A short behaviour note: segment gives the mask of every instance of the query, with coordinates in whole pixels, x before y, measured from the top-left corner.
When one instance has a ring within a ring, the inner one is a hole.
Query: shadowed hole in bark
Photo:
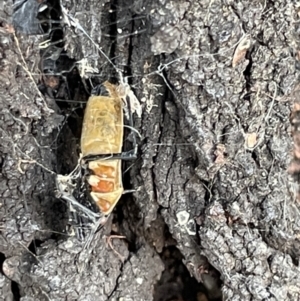
[[[4,275],[3,270],[3,264],[6,258],[7,257],[3,254],[5,253],[0,253],[0,273]]]
[[[253,46],[251,50],[250,48],[247,52],[245,57],[249,62],[246,68],[243,73],[244,77],[246,81],[246,87],[245,87],[247,92],[250,92],[251,84],[251,70],[253,62],[252,61],[252,57],[251,57],[253,50],[254,52],[254,48]]]
[[[14,297],[14,301],[16,301],[20,300],[20,295],[19,284],[18,286],[17,282],[11,280],[11,291]],[[3,272],[3,264],[6,259],[6,255],[5,257],[4,253],[0,253],[0,272],[2,275],[6,275]]]
[[[207,292],[203,284],[197,282],[195,278],[191,277],[189,272],[185,266],[182,261],[183,257],[179,250],[174,246],[164,248],[161,254],[161,258],[165,265],[165,269],[162,274],[161,278],[156,285],[154,292],[154,301],[165,301],[178,300],[193,301],[202,300],[199,296],[206,295]]]
[[[30,252],[31,252],[35,255],[37,255],[36,250],[42,245],[43,241],[36,239],[34,240],[33,240],[30,244],[28,248]]]
[[[20,296],[20,291],[18,283],[14,281],[11,281],[11,289],[14,297],[14,301],[16,301],[20,300],[21,294]]]

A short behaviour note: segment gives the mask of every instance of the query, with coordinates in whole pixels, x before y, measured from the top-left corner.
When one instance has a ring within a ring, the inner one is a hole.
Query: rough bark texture
[[[16,33],[12,28],[13,2],[5,0],[0,7],[0,129],[1,133],[0,156],[0,219],[1,223],[0,246],[1,257],[0,300],[154,300],[158,301],[177,300],[300,300],[299,241],[300,219],[297,184],[300,168],[298,115],[300,110],[298,79],[300,6],[291,1],[175,1],[93,0],[89,1],[65,0],[60,3],[72,19],[64,18],[59,25],[53,23],[49,28],[58,27],[63,33],[64,58],[58,68],[63,76],[43,78],[41,73],[44,51],[38,45],[51,37],[51,30],[44,35],[24,35],[15,23]],[[69,173],[77,163],[82,116],[84,105],[65,106],[58,98],[86,101],[88,97],[80,80],[74,84],[73,63],[85,59],[93,69],[86,75],[101,83],[117,74],[102,52],[125,74],[143,107],[142,118],[135,118],[135,126],[141,136],[139,143],[139,157],[124,175],[125,187],[137,189],[132,195],[124,195],[109,221],[98,233],[89,247],[82,252],[82,244],[65,233],[68,217],[67,206],[55,196],[55,173]],[[50,19],[61,15],[58,1],[48,2],[54,7]],[[110,233],[121,235],[126,238],[105,239]],[[47,87],[47,93],[40,87],[41,82]]]

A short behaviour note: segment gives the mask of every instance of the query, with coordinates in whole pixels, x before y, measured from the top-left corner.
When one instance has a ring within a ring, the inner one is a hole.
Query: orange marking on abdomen
[[[98,176],[103,177],[114,178],[116,173],[115,172],[115,168],[111,166],[107,166],[100,164],[102,165],[99,165],[93,169],[94,173]]]
[[[99,180],[97,184],[92,186],[92,191],[97,192],[103,193],[112,192],[114,189],[114,183],[110,181],[103,180]]]
[[[97,202],[97,204],[100,208],[100,209],[104,214],[109,211],[110,207],[111,209],[111,204],[106,200],[102,198],[99,198]]]

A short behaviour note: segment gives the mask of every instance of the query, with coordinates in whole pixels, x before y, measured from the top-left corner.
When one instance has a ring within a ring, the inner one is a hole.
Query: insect
[[[134,160],[137,156],[136,132],[132,131],[133,135],[133,147],[130,151],[122,152],[124,129],[124,110],[129,121],[129,128],[133,130],[132,106],[135,111],[140,105],[127,84],[114,85],[107,81],[95,89],[94,93],[88,100],[84,116],[81,139],[81,157],[78,165],[70,175],[65,176],[61,175],[57,175],[57,184],[58,196],[67,201],[70,205],[70,211],[74,213],[78,210],[86,217],[94,222],[101,217],[106,218],[112,211],[118,202],[124,191],[122,180],[122,171],[121,166],[122,160]],[[89,205],[85,205],[87,201],[79,202],[75,196],[75,190],[78,185],[78,178],[83,178],[88,185],[87,194],[90,200]],[[99,212],[91,209],[96,207]]]

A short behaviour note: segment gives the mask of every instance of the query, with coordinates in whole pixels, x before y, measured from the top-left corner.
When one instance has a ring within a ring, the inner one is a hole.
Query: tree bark
[[[2,270],[0,284],[3,300],[198,300],[300,300],[300,273],[298,265],[300,220],[297,185],[299,172],[297,147],[298,127],[299,7],[291,1],[149,1],[83,1],[67,0],[48,3],[51,13],[48,19],[64,15],[60,22],[49,25],[51,30],[43,36],[23,34],[13,21],[14,12],[11,1],[4,1],[5,6],[0,8],[1,26],[0,52],[1,56],[0,100],[1,160],[0,191],[1,195],[0,218],[1,223],[0,246]],[[82,84],[69,84],[75,71],[67,65],[83,59],[92,67],[86,75],[99,83],[116,76],[116,67],[125,75],[142,106],[142,118],[134,117],[135,128],[140,134],[138,160],[124,167],[124,186],[137,191],[130,195],[125,195],[116,208],[110,220],[97,234],[90,246],[84,250],[75,237],[67,237],[65,230],[68,219],[67,205],[55,196],[55,173],[69,173],[78,161],[81,122],[84,106],[65,107],[57,98],[69,94],[71,100],[88,100]],[[52,37],[53,28],[62,30],[65,62],[61,68],[60,85],[53,89],[55,97],[44,96],[39,88],[42,82],[41,63],[45,61],[40,43]],[[125,236],[108,239],[109,234]]]

